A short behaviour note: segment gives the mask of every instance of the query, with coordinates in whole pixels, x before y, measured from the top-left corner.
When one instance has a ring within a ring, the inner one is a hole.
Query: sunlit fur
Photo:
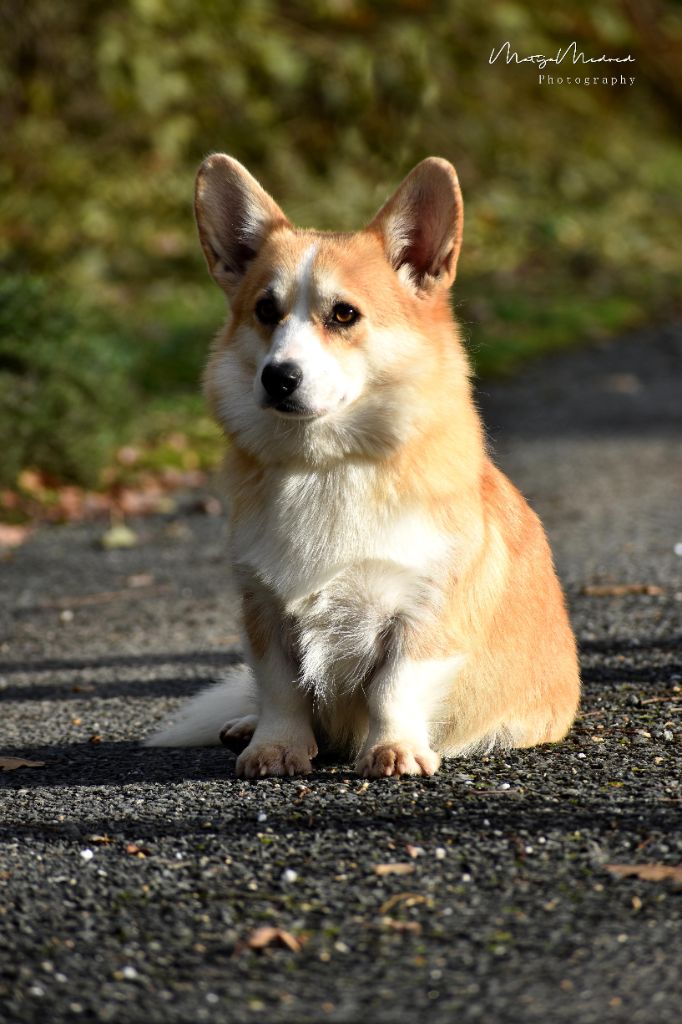
[[[242,166],[220,154],[207,160],[199,176],[197,211],[202,242],[212,273],[231,298],[232,316],[217,338],[206,373],[205,393],[226,435],[232,562],[243,602],[245,647],[253,674],[251,686],[226,680],[203,705],[189,704],[179,724],[151,739],[154,744],[217,741],[223,721],[249,735],[255,703],[259,724],[236,769],[245,776],[307,772],[319,740],[357,758],[358,771],[368,776],[435,772],[441,756],[557,741],[567,734],[580,696],[575,646],[543,528],[525,500],[486,455],[481,424],[472,400],[468,365],[448,303],[461,238],[461,197],[451,165],[432,159],[419,165],[366,230],[348,235],[296,229]],[[293,358],[303,369],[298,416],[268,408],[260,376],[265,363]],[[261,324],[253,312],[262,295],[275,296],[282,318],[275,327]],[[329,326],[329,311],[339,301],[360,311],[358,322],[346,329]],[[225,226],[236,219],[243,225],[235,240]]]

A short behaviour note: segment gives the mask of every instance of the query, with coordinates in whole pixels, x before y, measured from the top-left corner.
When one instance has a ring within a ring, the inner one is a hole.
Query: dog
[[[365,229],[350,234],[297,229],[246,168],[228,155],[214,154],[203,161],[196,182],[196,215],[200,239],[210,273],[229,298],[232,316],[216,339],[205,375],[205,393],[228,440],[227,463],[232,565],[241,603],[247,665],[194,699],[179,716],[148,741],[152,745],[243,744],[235,769],[244,778],[309,773],[320,743],[354,762],[363,777],[435,774],[442,758],[559,741],[568,732],[577,711],[580,686],[575,642],[542,524],[521,495],[488,457],[482,426],[472,398],[470,370],[448,302],[462,240],[463,206],[456,171],[445,159],[432,157],[418,163]]]

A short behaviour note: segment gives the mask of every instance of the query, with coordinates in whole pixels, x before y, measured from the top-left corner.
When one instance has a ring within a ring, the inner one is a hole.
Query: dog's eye
[[[265,297],[258,300],[255,306],[255,315],[260,322],[265,325],[274,325],[278,323],[281,318],[279,310],[274,300],[268,297]]]
[[[358,319],[360,314],[354,307],[346,303],[336,303],[332,310],[331,320],[334,324],[346,327],[355,323]]]

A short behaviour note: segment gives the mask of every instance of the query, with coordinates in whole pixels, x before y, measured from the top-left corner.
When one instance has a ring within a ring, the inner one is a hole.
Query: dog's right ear
[[[195,190],[195,210],[200,240],[211,275],[230,298],[234,295],[250,262],[256,255],[270,232],[278,225],[290,225],[288,220],[280,208],[255,179],[238,161],[224,154],[217,153],[207,158],[198,171]]]

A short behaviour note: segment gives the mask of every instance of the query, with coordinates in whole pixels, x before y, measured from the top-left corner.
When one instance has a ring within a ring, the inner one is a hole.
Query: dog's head
[[[399,443],[412,419],[411,408],[446,347],[462,359],[453,337],[446,291],[454,279],[462,232],[462,201],[455,170],[445,159],[428,158],[414,169],[364,230],[346,234],[297,229],[245,168],[231,157],[217,153],[202,163],[196,183],[196,213],[200,238],[210,272],[231,301],[232,319],[216,344],[206,375],[206,391],[220,422],[243,446],[262,457],[302,456],[316,462],[353,453],[375,454]]]

